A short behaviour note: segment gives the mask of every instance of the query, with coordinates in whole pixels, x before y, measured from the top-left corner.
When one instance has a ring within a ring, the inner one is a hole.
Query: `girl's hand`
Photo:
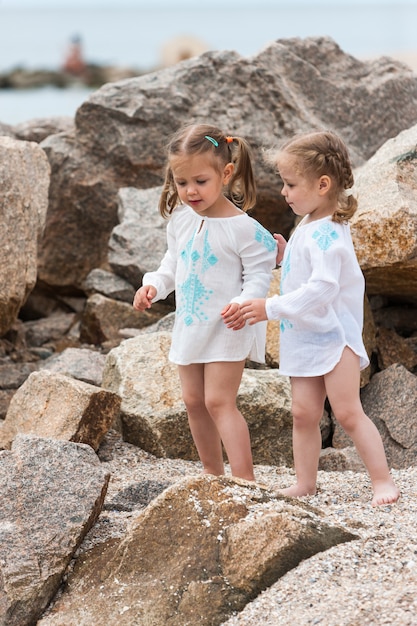
[[[277,265],[279,265],[282,261],[287,243],[287,242],[283,236],[279,234],[274,233],[273,236],[276,241],[278,245],[278,250],[276,260]]]
[[[225,324],[230,328],[234,330],[239,330],[245,326],[245,321],[242,316],[239,303],[230,303],[225,306],[221,312],[221,315]]]
[[[152,303],[152,299],[156,296],[157,291],[154,286],[149,285],[145,285],[138,289],[134,296],[133,305],[134,309],[139,311],[143,311],[147,309],[151,308]]]
[[[241,305],[240,310],[244,320],[250,325],[252,325],[261,321],[264,321],[268,319],[266,314],[265,303],[265,299],[258,298],[251,300],[245,302]]]

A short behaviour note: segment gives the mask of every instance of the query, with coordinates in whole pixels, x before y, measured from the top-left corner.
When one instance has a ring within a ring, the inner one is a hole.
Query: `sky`
[[[55,7],[60,5],[74,7],[103,6],[132,6],[136,7],[145,6],[178,6],[178,5],[195,7],[195,0],[0,0],[0,6],[30,7],[53,6]],[[302,4],[312,5],[317,4],[323,5],[326,0],[227,0],[227,5],[229,8],[235,6],[272,6]],[[327,0],[331,5],[350,5],[365,4],[369,5],[394,4],[406,4],[417,5],[417,0]],[[212,6],[216,4],[222,7],[224,0],[199,0],[198,4],[201,6],[208,5]]]

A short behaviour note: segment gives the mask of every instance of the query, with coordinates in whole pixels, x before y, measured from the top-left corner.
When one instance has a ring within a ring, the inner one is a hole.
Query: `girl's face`
[[[215,168],[209,155],[204,154],[187,157],[177,156],[170,158],[170,165],[179,197],[182,203],[186,204],[201,216],[214,217],[220,217],[230,210],[231,204],[223,194],[223,189],[230,179],[233,172],[233,164],[229,163],[224,167],[221,173]]]
[[[314,177],[303,176],[295,158],[291,156],[282,155],[277,165],[279,173],[283,182],[283,186],[281,192],[288,204],[296,215],[301,216],[309,215],[309,220],[315,220],[333,214],[335,208],[330,195],[331,180],[328,176]]]

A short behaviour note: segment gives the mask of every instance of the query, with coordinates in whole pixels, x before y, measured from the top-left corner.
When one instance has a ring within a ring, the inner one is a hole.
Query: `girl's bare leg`
[[[323,412],[325,397],[325,389],[322,377],[291,377],[292,397],[293,429],[293,453],[296,476],[296,484],[290,487],[278,491],[282,494],[293,497],[315,494],[319,459],[322,442],[320,427],[320,422]]]
[[[204,473],[216,475],[220,475],[224,474],[223,450],[219,433],[205,405],[204,390],[204,364],[192,364],[185,366],[179,366],[179,372],[184,402],[186,406],[190,430],[200,458],[204,468]]]
[[[253,465],[249,430],[247,424],[236,404],[236,399],[241,380],[245,362],[216,362],[206,364],[204,380],[205,390],[205,400],[206,406],[216,426],[224,446],[230,464],[232,475],[248,480],[254,481]]]
[[[339,423],[351,438],[368,471],[373,487],[373,493],[372,506],[389,504],[398,500],[400,493],[390,474],[381,437],[375,425],[364,412],[360,399],[360,378],[359,357],[346,347],[340,360],[333,371],[324,376],[326,392],[334,414]]]

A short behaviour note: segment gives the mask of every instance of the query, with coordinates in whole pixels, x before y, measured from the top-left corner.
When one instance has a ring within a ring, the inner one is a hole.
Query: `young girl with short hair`
[[[219,128],[209,125],[192,125],[178,131],[169,143],[167,169],[159,206],[160,213],[169,219],[167,230],[168,249],[157,271],[146,273],[134,299],[134,308],[143,311],[175,290],[176,312],[169,358],[178,365],[183,397],[186,406],[190,428],[205,473],[220,475],[224,473],[222,442],[234,476],[254,481],[253,465],[248,427],[235,403],[246,359],[263,362],[265,355],[266,323],[257,328],[246,326],[240,311],[240,304],[247,299],[266,296],[276,261],[276,243],[271,234],[245,212],[255,204],[256,194],[249,146],[243,138],[228,136]]]
[[[250,325],[269,319],[280,319],[280,373],[290,376],[292,392],[293,434],[293,449],[296,484],[280,491],[285,495],[298,497],[315,493],[321,443],[320,422],[327,395],[335,417],[353,441],[369,473],[373,488],[372,506],[394,503],[399,497],[399,491],[391,478],[381,437],[376,427],[363,411],[360,399],[360,370],[370,364],[362,339],[364,288],[364,279],[355,254],[348,223],[357,208],[357,200],[348,192],[353,184],[353,174],[347,149],[343,141],[332,132],[312,132],[297,136],[284,144],[273,159],[283,183],[282,194],[296,215],[302,218],[285,246],[281,238],[279,257],[282,261],[281,294],[266,299],[252,299],[242,304],[241,311]]]

